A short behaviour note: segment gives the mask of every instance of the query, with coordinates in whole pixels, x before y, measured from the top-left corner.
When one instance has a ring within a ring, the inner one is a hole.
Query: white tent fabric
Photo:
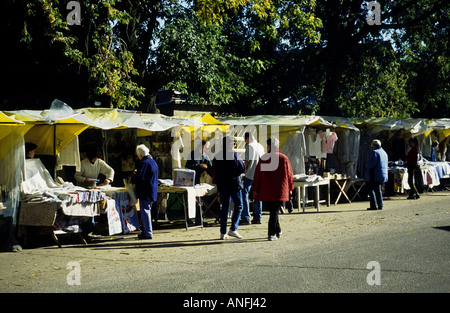
[[[333,125],[321,117],[319,116],[312,116],[286,115],[260,115],[256,116],[235,117],[221,118],[216,118],[220,121],[232,125],[270,125],[287,126],[296,127],[305,126],[314,124],[318,124],[332,127]]]

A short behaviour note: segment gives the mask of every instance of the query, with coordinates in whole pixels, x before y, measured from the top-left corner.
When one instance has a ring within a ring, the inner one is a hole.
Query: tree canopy
[[[7,77],[1,101],[3,106],[44,106],[55,98],[80,103],[101,103],[106,106],[122,108],[136,108],[148,112],[156,112],[156,93],[162,89],[172,89],[184,93],[192,105],[208,103],[223,111],[244,114],[266,113],[317,114],[344,116],[435,117],[450,116],[448,42],[449,2],[444,0],[388,0],[379,2],[379,23],[368,23],[368,17],[375,13],[367,2],[352,0],[327,1],[323,0],[181,0],[104,0],[96,2],[56,0],[5,0],[0,4],[1,28],[7,30],[3,38],[6,50],[4,73]],[[70,18],[79,19],[79,25],[71,23]]]

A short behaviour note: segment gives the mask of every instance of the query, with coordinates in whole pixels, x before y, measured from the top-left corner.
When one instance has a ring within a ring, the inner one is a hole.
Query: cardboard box
[[[174,169],[174,173],[173,178],[174,176],[173,185],[176,186],[194,186],[195,182],[195,172],[194,170],[186,169]]]

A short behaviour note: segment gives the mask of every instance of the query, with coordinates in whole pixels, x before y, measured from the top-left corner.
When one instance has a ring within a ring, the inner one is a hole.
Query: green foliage
[[[7,4],[15,8],[14,18],[4,18],[3,27],[8,27],[15,18],[20,26],[20,43],[9,47],[11,56],[18,52],[30,64],[53,65],[66,62],[66,70],[85,75],[91,95],[106,97],[114,107],[136,107],[154,96],[158,89],[169,88],[185,93],[192,104],[213,104],[244,114],[253,114],[257,109],[267,113],[291,113],[357,116],[376,116],[405,117],[419,115],[425,117],[450,116],[448,42],[449,2],[445,0],[390,0],[381,2],[381,25],[368,25],[366,3],[356,0],[331,1],[327,0],[143,0],[129,1],[121,0],[81,1],[81,25],[68,26],[66,1],[35,0],[25,1],[6,0]]]
[[[202,25],[194,19],[179,19],[173,24],[167,25],[160,36],[161,44],[159,48],[158,63],[162,78],[166,83],[165,88],[177,90],[189,96],[187,100],[194,104],[211,104],[218,105],[229,104],[237,100],[242,95],[250,91],[245,82],[245,78],[252,73],[260,72],[261,65],[258,61],[248,58],[240,58],[227,50],[228,38],[222,34],[220,26],[212,25]]]
[[[34,0],[27,3],[27,14],[29,18],[42,18],[45,25],[45,36],[51,38],[51,43],[60,46],[64,54],[70,62],[86,67],[92,92],[98,95],[104,95],[109,98],[111,107],[135,107],[139,105],[137,97],[144,94],[144,88],[133,82],[131,76],[137,74],[133,64],[134,62],[133,55],[129,52],[121,39],[115,35],[114,29],[120,24],[128,24],[132,17],[128,14],[115,8],[119,0],[102,0],[95,4],[85,1],[80,1],[82,25],[75,25],[69,26],[66,20],[66,16],[69,11],[65,10],[66,1]],[[22,40],[28,42],[33,40],[32,30],[24,29]]]

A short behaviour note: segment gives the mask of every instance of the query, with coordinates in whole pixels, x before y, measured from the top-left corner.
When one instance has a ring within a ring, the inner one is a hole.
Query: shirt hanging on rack
[[[306,133],[307,144],[308,148],[308,155],[312,157],[313,155],[317,158],[326,158],[326,153],[322,153],[322,142],[321,137],[317,134],[315,130],[311,130]]]
[[[327,132],[321,131],[319,134],[319,135],[322,140],[322,152],[325,153],[332,154],[335,143],[338,139],[337,135],[335,132],[331,132],[329,136],[327,136]]]

